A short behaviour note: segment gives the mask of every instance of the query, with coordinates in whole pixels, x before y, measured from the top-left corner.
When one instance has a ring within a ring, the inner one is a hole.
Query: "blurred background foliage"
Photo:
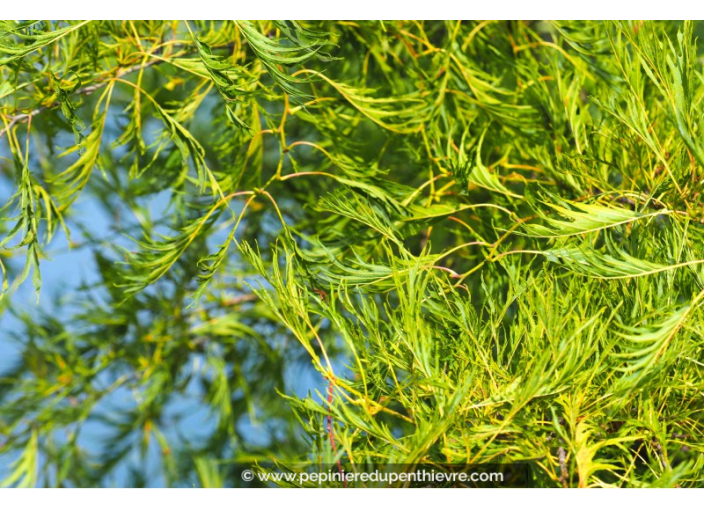
[[[702,486],[703,347],[702,189],[704,163],[702,58],[695,40],[703,26],[689,22],[397,21],[302,22],[284,21],[21,21],[0,24],[0,165],[3,212],[0,247],[3,278],[1,309],[0,448],[5,486],[231,486],[240,484],[241,466],[266,462],[358,465],[529,462],[536,486]]]

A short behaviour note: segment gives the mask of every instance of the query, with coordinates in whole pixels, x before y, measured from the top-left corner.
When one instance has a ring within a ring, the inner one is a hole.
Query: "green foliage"
[[[153,21],[4,22],[0,30],[0,170],[7,187],[0,251],[3,275],[2,336],[20,352],[0,377],[0,460],[8,486],[164,485],[217,487],[239,485],[242,465],[335,465],[529,463],[535,487],[594,487],[703,486],[704,340],[703,118],[704,78],[697,38],[704,26],[688,22]],[[51,274],[67,243],[74,253],[90,253],[95,276],[58,291],[43,285],[40,305],[22,299],[30,271],[40,297],[40,273]],[[99,442],[88,440],[92,430],[103,431]]]

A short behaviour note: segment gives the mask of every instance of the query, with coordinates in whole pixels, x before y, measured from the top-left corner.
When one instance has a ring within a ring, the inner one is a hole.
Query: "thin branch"
[[[8,125],[0,131],[0,139],[11,129],[17,124],[26,122],[30,118],[46,110],[59,106],[60,102],[56,101],[49,105],[41,106],[28,113],[19,114],[10,118]],[[171,62],[160,57],[145,63],[136,64],[122,69],[109,78],[112,79],[118,79],[141,69],[146,69],[155,65]],[[100,89],[110,82],[104,78],[99,79],[104,80],[82,88],[75,92],[76,94],[86,96]],[[220,46],[214,46],[214,48],[231,50],[235,46],[231,44]],[[186,51],[185,56],[193,52]],[[163,50],[160,48],[156,53],[159,53]]]
[[[19,114],[10,118],[8,125],[0,131],[0,139],[11,129],[16,125],[25,122],[34,116],[39,114],[48,109],[61,105],[57,100],[49,105],[41,106],[27,113]],[[145,69],[157,64],[166,62],[163,60],[156,59],[151,61],[134,65],[123,69],[116,73],[112,78],[120,78],[128,74],[132,73],[141,69]],[[85,96],[89,95],[107,85],[110,81],[106,80],[85,87],[78,90],[76,94]]]
[[[567,488],[568,484],[569,475],[566,464],[566,450],[562,447],[558,447],[558,459],[560,467],[560,475],[559,480],[563,487]]]

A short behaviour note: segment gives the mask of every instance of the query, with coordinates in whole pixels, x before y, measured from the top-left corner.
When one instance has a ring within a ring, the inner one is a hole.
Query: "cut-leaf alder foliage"
[[[10,21],[0,23],[0,169],[4,199],[0,237],[0,353],[0,474],[6,486],[229,486],[242,484],[239,470],[321,466],[458,465],[519,463],[530,468],[525,484],[542,487],[704,486],[704,203],[704,136],[701,22],[404,21]]]

